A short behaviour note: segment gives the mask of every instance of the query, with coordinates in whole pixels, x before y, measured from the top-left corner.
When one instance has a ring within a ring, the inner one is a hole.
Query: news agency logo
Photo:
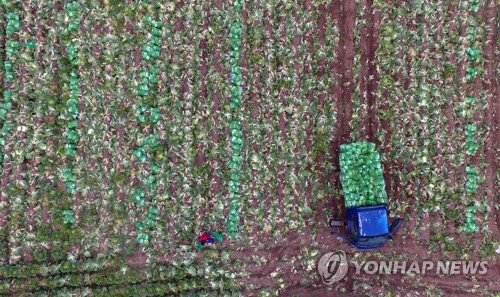
[[[351,261],[355,268],[354,274],[359,274],[363,273],[370,274],[389,274],[424,275],[428,273],[438,275],[473,275],[478,274],[482,275],[487,273],[488,269],[488,261],[462,261],[460,260],[454,261],[382,261]],[[339,250],[338,251],[326,253],[320,259],[318,263],[318,271],[324,284],[330,285],[341,280],[346,276],[348,269],[348,263],[345,251]]]
[[[348,269],[348,264],[345,252],[341,250],[340,251],[330,252],[323,255],[320,259],[318,263],[318,270],[324,284],[330,285],[342,279],[346,276]]]

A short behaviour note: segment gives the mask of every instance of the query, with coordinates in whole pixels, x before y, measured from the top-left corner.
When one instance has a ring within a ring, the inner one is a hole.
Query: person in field
[[[221,234],[217,232],[205,232],[200,236],[199,235],[198,240],[197,247],[198,249],[202,249],[205,244],[208,243],[214,243],[216,239],[218,242],[222,242],[222,234]]]

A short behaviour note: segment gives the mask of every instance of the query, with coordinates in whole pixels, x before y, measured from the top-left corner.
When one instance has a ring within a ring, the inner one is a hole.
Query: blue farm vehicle
[[[331,234],[347,240],[354,247],[361,250],[378,248],[384,246],[402,224],[403,219],[398,218],[389,226],[388,212],[387,207],[387,195],[385,191],[385,183],[383,178],[379,155],[373,143],[363,142],[354,143],[341,145],[340,160],[340,169],[341,167],[340,179],[344,195],[346,211],[346,221],[334,219],[330,220],[329,224],[331,228],[347,227],[348,237],[338,232],[332,232]]]

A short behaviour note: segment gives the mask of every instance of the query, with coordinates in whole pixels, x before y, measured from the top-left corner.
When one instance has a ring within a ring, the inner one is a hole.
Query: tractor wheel
[[[345,222],[341,220],[331,219],[330,218],[329,225],[330,227],[334,228],[339,227],[343,227],[345,226]]]
[[[338,179],[338,182],[341,187],[342,181],[342,176],[341,172],[336,172],[335,174]]]

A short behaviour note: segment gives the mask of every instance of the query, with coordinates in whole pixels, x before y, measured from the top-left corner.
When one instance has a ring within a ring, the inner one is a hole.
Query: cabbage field
[[[499,214],[500,110],[498,84],[498,8],[494,0],[266,0],[254,1],[190,0],[172,1],[142,0],[2,0],[0,6],[0,296],[445,296],[498,296],[500,290],[498,258],[500,251]],[[343,188],[338,177],[344,162],[354,162],[353,155],[340,159],[342,145],[356,142],[373,143],[360,158],[383,166],[346,174],[347,184],[354,175],[373,180],[376,190],[366,189],[367,204],[387,203],[391,218],[402,217],[406,220],[391,242],[378,250],[358,251],[330,234],[329,218],[345,215],[345,203],[361,203],[357,184]],[[357,275],[350,269],[346,278],[332,285],[323,284],[316,268],[322,254],[343,249],[351,260],[488,260],[487,275]],[[223,240],[197,248],[197,238],[205,231],[221,232]]]

